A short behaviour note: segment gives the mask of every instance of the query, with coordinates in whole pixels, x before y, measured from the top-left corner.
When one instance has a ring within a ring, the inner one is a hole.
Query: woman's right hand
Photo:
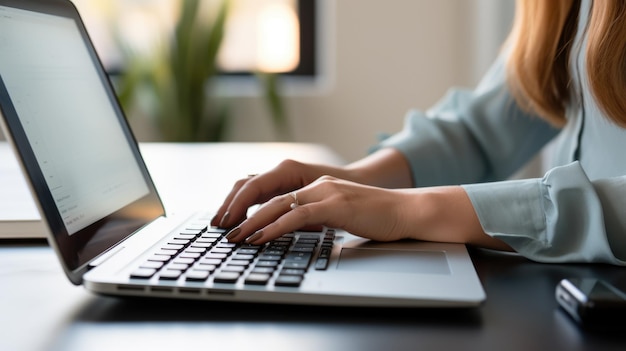
[[[330,175],[344,179],[351,178],[350,171],[342,168],[304,163],[292,160],[285,160],[269,171],[258,175],[251,175],[237,181],[211,221],[211,225],[223,228],[231,228],[245,220],[248,209],[252,206],[264,203],[273,197],[299,189],[313,182],[324,175]]]

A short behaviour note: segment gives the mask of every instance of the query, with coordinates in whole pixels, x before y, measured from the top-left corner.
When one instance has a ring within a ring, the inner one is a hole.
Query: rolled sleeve
[[[541,179],[518,180],[479,184],[463,185],[476,211],[484,231],[489,235],[505,242],[519,253],[530,259],[541,262],[594,262],[626,265],[624,257],[619,254],[626,243],[624,233],[618,234],[623,223],[617,223],[607,227],[604,218],[603,206],[611,206],[609,200],[603,202],[599,196],[595,185],[589,180],[578,162],[552,169]]]

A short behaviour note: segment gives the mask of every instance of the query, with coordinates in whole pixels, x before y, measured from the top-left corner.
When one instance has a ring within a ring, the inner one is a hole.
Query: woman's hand
[[[290,160],[284,161],[273,169],[260,175],[251,176],[237,181],[210,224],[224,228],[233,228],[227,235],[228,241],[261,244],[293,231],[307,228],[324,226],[341,229],[363,237],[379,241],[390,241],[408,238],[431,241],[467,243],[497,249],[510,249],[500,241],[487,236],[483,231],[470,200],[464,190],[458,186],[423,188],[413,188],[409,168],[403,155],[395,149],[383,149],[363,159],[343,167],[335,167],[303,163]],[[248,208],[258,204],[263,204],[247,219]]]
[[[350,181],[382,187],[397,188],[412,187],[409,167],[403,155],[395,149],[387,148],[378,151],[364,158],[344,167],[336,167],[312,164],[308,164],[290,160],[283,161],[278,166],[266,173],[247,177],[236,182],[211,222],[212,225],[224,228],[230,228],[240,223],[245,219],[249,207],[263,203],[276,196],[297,190],[310,184],[322,176],[326,175]]]
[[[237,181],[212,220],[211,225],[226,228],[230,228],[242,222],[246,217],[247,211],[251,206],[264,203],[276,196],[304,187],[324,175],[331,174],[344,177],[350,177],[350,171],[335,167],[303,163],[291,160],[285,160],[273,169],[265,173],[257,175],[252,175]]]
[[[297,191],[277,196],[265,203],[248,218],[226,236],[231,241],[237,242],[246,239],[246,242],[257,244],[269,241],[289,232],[303,228],[314,226],[325,226],[345,229],[358,235],[382,241],[396,240],[406,237],[406,233],[399,228],[402,206],[407,203],[402,200],[403,194],[399,191],[368,186],[328,176],[324,176]]]
[[[467,243],[492,248],[509,249],[501,242],[488,236],[483,232],[472,205],[464,190],[459,186],[412,189],[388,189],[364,185],[328,176],[323,176],[301,189],[274,197],[265,203],[247,219],[227,233],[227,240],[234,242],[244,241],[251,244],[261,244],[279,237],[284,234],[303,228],[317,225],[341,229],[362,237],[378,241],[392,241],[409,238],[431,241]]]

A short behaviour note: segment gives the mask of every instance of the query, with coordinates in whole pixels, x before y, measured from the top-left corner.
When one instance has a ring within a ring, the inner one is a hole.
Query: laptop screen
[[[50,8],[45,12],[14,8],[0,5],[0,89],[2,112],[8,122],[10,133],[20,149],[27,150],[30,157],[23,157],[36,189],[37,197],[45,202],[42,206],[70,269],[78,268],[163,211],[153,187],[112,89],[79,20],[61,11],[57,13]]]

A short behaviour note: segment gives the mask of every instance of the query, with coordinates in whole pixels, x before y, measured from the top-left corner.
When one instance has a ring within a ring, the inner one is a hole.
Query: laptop
[[[171,214],[161,199],[147,169],[135,139],[78,13],[70,1],[54,0],[0,0],[0,106],[2,127],[16,154],[47,231],[47,239],[70,281],[96,294],[241,302],[313,305],[392,307],[470,307],[482,305],[486,297],[465,245],[412,241],[381,243],[367,240],[338,229],[326,228],[319,232],[293,232],[263,246],[230,243],[223,238],[224,230],[210,226],[211,209],[189,214]]]

